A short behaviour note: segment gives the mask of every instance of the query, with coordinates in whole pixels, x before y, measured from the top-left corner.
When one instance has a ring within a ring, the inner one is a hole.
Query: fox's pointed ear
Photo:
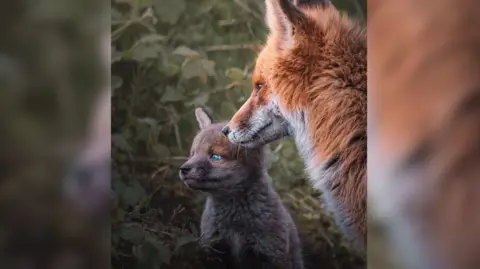
[[[294,35],[297,31],[301,31],[303,25],[306,21],[305,15],[289,0],[266,0],[266,21],[272,35],[275,36],[277,44],[277,48],[282,50],[290,48],[294,41]]]
[[[197,121],[199,125],[200,129],[204,129],[211,124],[212,124],[212,118],[201,108],[196,108],[195,113]]]

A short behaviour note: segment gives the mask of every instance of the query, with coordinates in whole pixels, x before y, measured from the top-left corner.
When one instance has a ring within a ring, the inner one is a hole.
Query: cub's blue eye
[[[217,154],[214,154],[210,155],[210,158],[214,160],[220,160],[223,158],[219,155]]]

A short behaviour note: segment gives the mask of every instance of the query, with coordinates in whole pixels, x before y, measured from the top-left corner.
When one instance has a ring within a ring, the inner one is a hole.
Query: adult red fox
[[[399,259],[406,263],[406,268],[419,269],[480,269],[480,30],[480,2],[476,0],[437,0],[433,1],[403,0],[368,0],[369,59],[368,72],[369,107],[368,184],[369,209],[382,219],[386,225],[386,231]]]
[[[288,0],[266,0],[266,19],[270,32],[265,46],[258,56],[253,74],[253,90],[250,97],[222,130],[232,143],[250,147],[258,147],[286,136],[292,137],[295,141],[300,154],[303,158],[313,185],[322,191],[328,208],[332,211],[335,219],[346,235],[362,248],[366,242],[366,140],[367,114],[366,35],[361,26],[344,16],[329,1],[297,1],[293,4]]]

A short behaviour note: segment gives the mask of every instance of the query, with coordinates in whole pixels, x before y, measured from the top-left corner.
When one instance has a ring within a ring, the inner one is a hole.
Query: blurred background
[[[257,51],[265,40],[267,31],[264,21],[264,1],[252,0],[121,0],[112,3],[112,122],[112,187],[115,194],[112,215],[112,267],[116,269],[125,268],[157,269],[162,268],[188,268],[203,269],[204,256],[197,245],[200,215],[203,208],[204,195],[188,190],[178,178],[178,168],[187,158],[191,142],[198,129],[193,110],[200,106],[206,108],[213,116],[216,121],[228,120],[251,93],[251,75]],[[365,268],[365,259],[348,247],[320,200],[321,194],[312,190],[305,176],[303,162],[299,158],[294,144],[290,140],[271,145],[271,174],[276,188],[295,219],[302,239],[307,268]],[[334,4],[342,11],[365,23],[366,0],[333,0]]]
[[[101,47],[102,40],[108,40],[109,10],[108,2],[95,0],[51,0],[37,1],[18,0],[0,2],[0,258],[0,268],[108,268],[110,243],[107,209],[110,163],[110,156],[109,61],[108,47]]]

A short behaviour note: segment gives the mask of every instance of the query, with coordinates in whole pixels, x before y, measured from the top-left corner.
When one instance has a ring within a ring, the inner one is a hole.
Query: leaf
[[[111,138],[113,145],[121,150],[129,153],[133,152],[133,149],[129,142],[128,142],[122,134],[113,134]]]
[[[112,187],[114,191],[118,194],[119,194],[123,193],[126,187],[126,185],[118,176],[117,178],[118,173],[116,171],[112,171]]]
[[[194,61],[188,61],[182,68],[182,77],[187,80],[196,77],[201,77],[205,76],[205,72],[203,68],[202,62],[197,60],[192,60]]]
[[[197,52],[185,46],[178,46],[171,54],[178,55],[186,57],[200,57],[200,54]]]
[[[163,22],[171,24],[175,24],[178,20],[181,15],[185,10],[186,8],[186,4],[185,0],[155,0],[154,3],[155,10],[158,15],[159,20]]]
[[[192,234],[188,234],[190,235],[187,235],[180,237],[176,240],[176,243],[175,250],[181,249],[180,248],[192,243],[196,242],[198,239],[194,236]]]
[[[117,9],[113,8],[111,8],[111,20],[120,20],[124,19],[124,18],[123,14],[118,11]]]
[[[146,193],[144,189],[137,181],[133,181],[130,185],[127,185],[123,192],[122,196],[122,200],[126,205],[131,206],[135,205],[140,202],[140,200],[144,197],[145,197]]]
[[[160,144],[157,144],[153,146],[152,149],[155,154],[157,158],[162,159],[166,158],[170,156],[170,152],[168,148],[164,145]]]
[[[215,76],[216,74],[214,67],[215,69],[215,62],[210,60],[202,60],[202,64],[203,68],[209,76]]]
[[[162,262],[166,264],[170,264],[170,262],[172,255],[172,251],[160,242],[156,240],[152,239],[148,239],[147,238],[146,243],[150,244],[155,248],[156,252],[156,253]]]
[[[162,264],[169,264],[172,256],[172,252],[166,247],[158,241],[148,238],[142,243],[138,252],[139,263],[136,269],[158,269]]]
[[[114,63],[120,61],[122,59],[123,53],[122,53],[118,51],[112,46],[111,49],[111,63]]]
[[[162,48],[159,44],[140,44],[142,45],[135,46],[133,47],[132,52],[132,58],[140,62],[150,59],[154,59],[158,58]]]
[[[150,127],[156,127],[157,125],[157,120],[153,119],[154,118],[144,117],[146,118],[142,118],[138,119],[138,122],[143,123],[149,126]]]
[[[170,77],[171,77],[179,73],[180,69],[178,65],[172,64],[167,64],[166,66],[162,66],[160,69],[160,70],[165,76]]]
[[[165,91],[160,99],[161,103],[170,102],[180,101],[184,99],[184,88],[174,88],[170,86],[167,86],[165,90]]]
[[[194,107],[203,106],[209,101],[210,95],[208,92],[204,92],[199,94],[191,101],[185,103],[186,106]]]
[[[122,224],[120,228],[119,234],[122,239],[136,243],[139,243],[144,237],[144,232],[142,228],[139,224],[133,223],[125,223],[127,224]]]
[[[136,43],[136,45],[142,44],[157,43],[165,40],[165,36],[163,36],[159,34],[149,34],[142,36]]]
[[[244,79],[244,73],[241,69],[237,68],[229,68],[231,69],[227,69],[225,73],[226,76],[235,81],[239,81]]]
[[[111,78],[111,88],[113,89],[117,89],[121,87],[123,83],[123,79],[121,77],[114,75],[112,75]]]

